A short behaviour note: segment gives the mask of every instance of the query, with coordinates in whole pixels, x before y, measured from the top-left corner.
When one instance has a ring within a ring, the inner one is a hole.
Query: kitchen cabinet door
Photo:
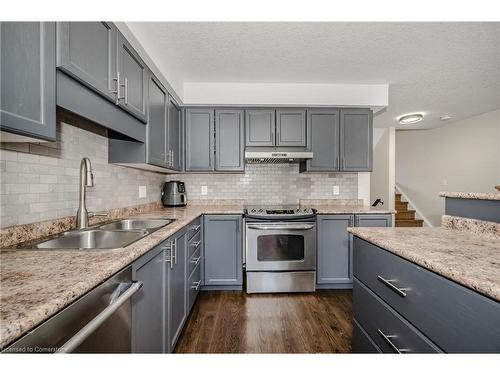
[[[275,146],[275,131],[276,111],[273,109],[250,109],[245,111],[246,140],[245,142],[246,146]]]
[[[183,166],[182,153],[182,142],[181,119],[181,108],[171,96],[169,96],[168,103],[168,150],[169,154],[167,155],[168,161],[169,159],[170,168],[181,172]]]
[[[392,227],[392,214],[356,214],[355,217],[355,227]]]
[[[176,234],[169,246],[169,250],[166,250],[166,256],[171,261],[165,262],[166,272],[166,284],[168,307],[168,329],[166,337],[167,343],[166,352],[172,353],[174,349],[187,317],[187,294],[186,289],[187,277],[186,273],[187,259],[186,249],[187,247],[187,232],[183,230],[180,234]]]
[[[106,22],[57,22],[57,67],[88,87],[101,94],[112,102],[116,102],[117,98],[117,83],[116,50],[117,32],[116,28],[112,23]]]
[[[192,108],[185,111],[185,131],[186,137],[185,166],[186,172],[207,171],[214,171],[214,127],[213,123],[214,113],[213,109],[202,109]]]
[[[367,172],[372,171],[372,165],[373,143],[372,139],[373,129],[373,124],[372,111],[369,109],[342,109],[340,112],[340,163],[341,171],[350,172]]]
[[[133,296],[132,303],[132,353],[163,353],[164,309],[164,252],[161,245],[143,256],[133,263],[133,280],[142,281],[143,285],[141,289]]]
[[[244,119],[242,110],[215,110],[215,130],[216,138],[215,167],[216,171],[244,171]]]
[[[313,159],[305,161],[305,170],[317,172],[335,172],[339,171],[339,141],[340,129],[339,110],[335,109],[312,109],[307,111],[307,146],[313,153]]]
[[[0,22],[0,130],[8,132],[13,135],[2,134],[2,141],[10,140],[19,142],[27,140],[17,136],[19,135],[31,138],[35,141],[40,140],[52,141],[56,139],[56,80],[55,57],[55,22]]]
[[[166,131],[167,125],[167,109],[168,93],[158,80],[152,75],[150,75],[149,82],[149,97],[147,133],[147,145],[148,163],[163,167],[168,167],[166,154],[167,148],[167,135]]]
[[[239,215],[204,215],[204,227],[203,231],[204,235],[204,285],[209,286],[222,286],[226,285],[237,286],[241,286],[243,282],[242,271],[242,217]]]
[[[352,242],[351,237],[347,231],[347,227],[354,226],[354,215],[343,215],[317,215],[317,222],[317,284],[348,284],[352,283]]]
[[[293,147],[306,147],[306,111],[298,109],[278,109],[276,112],[276,146]]]
[[[147,98],[147,90],[148,68],[136,52],[122,34],[118,32],[117,63],[117,68],[119,76],[119,106],[124,109],[141,121],[146,122],[147,118],[146,102]]]

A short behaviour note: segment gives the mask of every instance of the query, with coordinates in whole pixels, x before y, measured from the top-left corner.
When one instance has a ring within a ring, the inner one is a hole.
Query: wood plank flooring
[[[176,353],[351,353],[352,321],[352,291],[318,291],[314,293],[272,294],[248,294],[241,292],[216,291],[218,292],[201,292],[176,346]]]

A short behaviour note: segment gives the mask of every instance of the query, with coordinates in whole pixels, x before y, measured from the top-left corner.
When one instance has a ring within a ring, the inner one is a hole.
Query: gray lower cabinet
[[[354,215],[345,215],[317,215],[317,284],[338,284],[349,285],[352,281],[352,263],[351,238],[346,228],[354,225]]]
[[[274,146],[275,142],[275,128],[276,114],[274,109],[246,109],[245,114],[246,137],[245,146]]]
[[[215,156],[215,171],[244,171],[245,166],[244,159],[244,114],[243,110],[215,110],[215,135],[216,139]]]
[[[113,102],[117,102],[117,92],[116,39],[117,28],[111,22],[57,22],[57,67],[90,88],[101,94]]]
[[[139,259],[133,265],[133,279],[142,281],[143,285],[133,298],[132,303],[132,353],[162,353],[164,350],[163,344],[164,336],[164,319],[163,315],[164,311],[164,289],[165,285],[164,278],[164,251],[161,245],[155,248]]]
[[[302,109],[290,108],[288,109],[280,109],[276,110],[276,140],[275,145],[282,147],[306,147],[306,111]]]
[[[317,266],[316,271],[318,288],[338,289],[351,288],[353,279],[353,253],[352,236],[347,231],[347,227],[388,227],[392,226],[392,214],[332,214],[330,215],[317,215],[316,219],[317,231]]]
[[[367,172],[372,170],[373,140],[372,142],[373,132],[373,122],[372,111],[369,109],[362,109],[355,108],[351,109],[340,109],[340,171],[349,172]]]
[[[118,91],[119,96],[118,99],[119,106],[130,113],[145,123],[147,119],[147,106],[146,108],[147,92],[148,68],[136,52],[122,34],[118,32],[117,41],[117,51]]]
[[[29,140],[18,136],[25,136],[34,141],[41,140],[52,141],[56,139],[56,111],[55,22],[0,22],[0,130],[9,134],[2,134],[2,141],[24,141]]]
[[[189,108],[185,110],[185,168],[186,172],[199,172],[214,171],[215,168],[214,163],[214,113],[213,109],[193,108]]]
[[[172,238],[170,244],[166,250],[167,258],[165,264],[166,269],[165,278],[166,282],[165,295],[165,299],[167,306],[167,320],[168,328],[166,336],[166,352],[172,353],[174,349],[187,317],[187,296],[186,292],[187,276],[187,231],[183,229]]]
[[[183,139],[181,117],[181,108],[172,96],[169,95],[168,100],[168,111],[167,151],[167,159],[169,163],[169,168],[178,171],[182,171],[183,167]]]
[[[307,146],[313,153],[313,159],[301,163],[300,168],[302,172],[306,171],[313,172],[335,172],[339,171],[340,161],[340,139],[340,111],[337,109],[311,109],[307,111]]]
[[[205,215],[203,232],[204,234],[204,286],[232,286],[241,288],[243,282],[242,267],[242,215]]]

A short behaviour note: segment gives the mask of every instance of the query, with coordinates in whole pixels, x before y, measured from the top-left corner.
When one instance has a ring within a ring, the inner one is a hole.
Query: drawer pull
[[[202,241],[195,241],[191,243],[190,246],[198,247],[201,242]]]
[[[200,229],[200,225],[194,225],[191,229],[195,231],[198,231]]]
[[[191,289],[198,290],[201,284],[201,280],[200,280],[196,282],[193,282],[193,286],[192,284]]]
[[[198,265],[199,262],[201,258],[201,255],[200,257],[194,258],[191,260],[191,263]]]
[[[406,297],[406,290],[409,290],[406,288],[399,288],[392,283],[398,281],[396,280],[390,280],[386,279],[379,275],[376,278],[400,296],[402,297]]]
[[[411,351],[408,349],[401,349],[396,346],[391,340],[391,338],[394,338],[398,336],[394,335],[387,335],[383,333],[380,329],[377,329],[377,332],[383,339],[391,348],[395,353],[400,354],[406,353]]]

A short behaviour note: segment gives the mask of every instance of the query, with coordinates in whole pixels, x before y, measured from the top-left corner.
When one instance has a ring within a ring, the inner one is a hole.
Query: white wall
[[[441,128],[426,130],[397,130],[396,135],[396,182],[427,219],[434,225],[439,225],[441,217],[444,212],[444,198],[438,197],[439,191],[494,192],[494,186],[500,182],[500,109],[457,122],[451,123]]]
[[[394,209],[395,159],[395,127],[388,128],[374,128],[373,135],[373,171],[370,176],[370,190],[371,204],[375,199],[380,198],[384,203],[377,207],[389,209]]]

